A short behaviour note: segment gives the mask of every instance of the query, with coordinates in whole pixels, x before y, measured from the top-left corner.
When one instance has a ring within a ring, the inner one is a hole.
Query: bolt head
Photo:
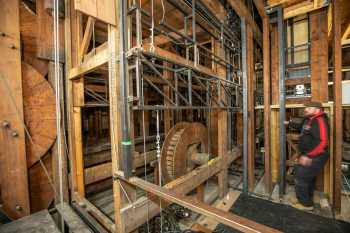
[[[83,202],[79,202],[78,205],[83,208],[86,208],[86,204]]]
[[[9,128],[10,124],[8,121],[4,120],[2,123],[2,127],[5,128]]]
[[[13,136],[11,137],[18,137],[18,132],[17,131],[13,131],[11,135]]]

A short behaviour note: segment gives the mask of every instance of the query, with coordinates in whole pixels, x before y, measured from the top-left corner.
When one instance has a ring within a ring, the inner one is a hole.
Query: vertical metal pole
[[[199,61],[198,60],[198,51],[196,37],[196,0],[192,0],[192,29],[194,48],[194,63],[195,67],[197,66]]]
[[[284,49],[285,41],[283,10],[280,6],[277,11],[278,21],[278,27],[279,49],[279,79],[280,97],[279,106],[280,104],[279,114],[279,118],[280,122],[279,123],[280,127],[279,131],[280,145],[280,175],[279,194],[281,198],[285,192],[286,164],[286,130],[284,126],[285,116],[285,53]]]
[[[186,36],[187,38],[188,32],[188,16],[185,15],[184,18],[184,33]],[[189,54],[188,41],[189,40],[185,39],[186,55],[186,60],[189,60]]]
[[[121,0],[120,3],[119,13],[120,19],[119,23],[120,43],[120,55],[119,53],[120,60],[119,64],[120,84],[120,88],[122,101],[121,116],[122,138],[121,144],[122,160],[122,169],[126,178],[129,178],[132,174],[132,158],[131,154],[132,142],[130,136],[130,117],[128,102],[128,73],[126,55],[125,55],[127,47],[126,13],[127,11],[127,0]]]
[[[140,106],[141,102],[141,89],[140,91],[141,85],[140,72],[140,68],[141,64],[139,56],[136,56],[135,61],[136,75],[135,73],[136,77],[136,93],[138,101],[138,106]]]
[[[136,35],[137,47],[141,47],[142,43],[142,27],[141,16],[142,16],[139,4],[137,2],[136,17]]]
[[[247,80],[247,56],[246,52],[247,52],[246,28],[246,24],[245,19],[241,18],[241,42],[242,64],[242,70],[243,92],[243,192],[246,193],[248,192],[248,108],[247,103],[248,105]]]
[[[190,69],[186,72],[188,72],[188,97],[189,105],[192,106],[192,72]]]
[[[175,89],[177,91],[173,94],[175,94],[175,102],[177,108],[179,104],[178,89],[178,73],[176,70],[174,73]]]

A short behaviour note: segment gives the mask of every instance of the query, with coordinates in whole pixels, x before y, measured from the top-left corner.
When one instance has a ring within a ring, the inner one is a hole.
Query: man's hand
[[[290,121],[284,121],[284,125],[289,125]]]
[[[312,161],[313,160],[308,157],[303,155],[299,157],[298,163],[303,166],[311,166],[312,162]]]

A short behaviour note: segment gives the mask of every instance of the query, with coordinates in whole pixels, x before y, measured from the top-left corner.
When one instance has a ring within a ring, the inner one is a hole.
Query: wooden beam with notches
[[[226,212],[220,209],[218,209],[203,202],[201,202],[194,198],[177,194],[176,191],[171,191],[165,188],[156,185],[141,179],[137,177],[133,177],[126,181],[127,182],[148,192],[157,196],[166,201],[177,204],[201,214],[240,231],[250,233],[256,233],[260,232],[269,233],[279,233],[280,231],[255,222],[253,221],[229,212]]]
[[[227,160],[224,165],[221,158],[217,157],[211,160],[206,164],[199,167],[187,174],[163,186],[163,188],[174,192],[179,195],[185,195],[216,174],[221,170],[223,166],[228,166],[225,164],[229,164],[241,157],[241,150],[237,148],[228,153]],[[141,225],[146,222],[148,218],[152,218],[158,214],[160,210],[159,205],[160,201],[158,197],[149,198],[145,197],[141,197],[135,202],[121,209],[122,221],[125,228],[125,232],[131,232]],[[170,203],[162,202],[162,207],[165,207]]]

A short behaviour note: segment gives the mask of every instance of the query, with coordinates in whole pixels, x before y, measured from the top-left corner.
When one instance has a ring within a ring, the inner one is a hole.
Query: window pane
[[[294,24],[294,33],[293,37],[294,41],[294,46],[295,46],[307,43],[308,41],[308,21],[306,18],[305,20],[297,21]]]
[[[296,64],[308,62],[309,60],[308,46],[306,45],[304,46],[295,48],[294,51],[294,63]]]

